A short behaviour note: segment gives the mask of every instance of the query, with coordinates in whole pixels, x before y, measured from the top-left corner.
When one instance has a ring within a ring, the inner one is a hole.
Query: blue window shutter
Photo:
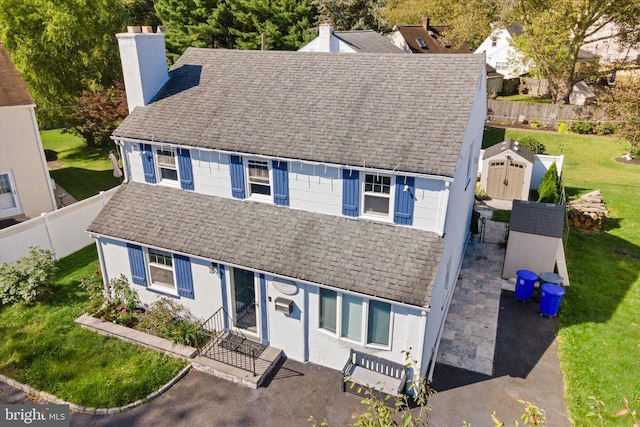
[[[178,292],[179,296],[194,299],[193,282],[190,258],[182,255],[174,254],[173,258]]]
[[[245,199],[245,184],[243,164],[241,156],[231,155],[230,158],[231,183],[232,191],[232,195],[234,198]]]
[[[343,169],[343,207],[342,211],[345,216],[357,217],[359,214],[360,190],[359,171],[353,170]]]
[[[414,204],[415,196],[415,178],[411,177],[397,176],[396,179],[394,221],[397,224],[408,225],[412,225],[413,221]],[[404,191],[406,186],[408,191]]]
[[[178,159],[178,163],[180,175],[181,188],[187,190],[194,190],[194,186],[192,166],[190,154],[190,149],[177,149]]]
[[[156,183],[156,178],[154,161],[152,145],[148,144],[140,144],[140,148],[142,155],[142,160],[145,179],[146,183]]]
[[[145,286],[147,285],[146,274],[146,269],[142,247],[137,245],[131,244],[127,244],[127,247],[130,265],[132,278],[133,283],[136,284]]]
[[[275,160],[272,163],[272,167],[274,183],[274,202],[276,205],[289,206],[289,193],[288,170],[288,162]]]

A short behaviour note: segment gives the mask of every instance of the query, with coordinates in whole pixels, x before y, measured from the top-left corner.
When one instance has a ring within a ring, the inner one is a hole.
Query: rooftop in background
[[[397,30],[401,34],[413,53],[437,54],[448,53],[471,53],[471,51],[464,41],[459,47],[453,47],[448,40],[441,34],[446,31],[449,27],[445,25],[432,26],[428,18],[424,18],[422,25],[408,25],[398,26]]]
[[[514,231],[545,236],[562,238],[564,230],[565,211],[565,207],[561,205],[518,200],[514,200],[510,220],[509,230]]]
[[[402,50],[397,47],[389,40],[373,30],[354,30],[352,31],[334,31],[333,34],[334,35],[350,45],[358,53],[403,53]]]
[[[5,47],[4,43],[0,42],[0,107],[28,105],[34,104],[34,102],[10,57]]]

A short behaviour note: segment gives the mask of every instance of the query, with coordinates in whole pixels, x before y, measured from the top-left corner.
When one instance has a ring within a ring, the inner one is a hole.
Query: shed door
[[[498,160],[490,161],[488,174],[487,195],[490,197],[500,199],[521,199],[524,181],[525,164],[506,159]]]

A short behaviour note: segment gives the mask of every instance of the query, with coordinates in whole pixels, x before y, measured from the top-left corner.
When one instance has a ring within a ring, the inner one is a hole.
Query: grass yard
[[[148,395],[166,383],[186,365],[185,361],[170,357],[165,354],[82,329],[73,320],[83,313],[89,302],[87,295],[78,285],[82,277],[93,274],[99,268],[95,245],[91,245],[59,261],[57,280],[53,292],[34,305],[17,304],[13,306],[0,307],[0,372],[21,382],[70,402],[90,407],[106,408],[128,404]]]
[[[60,164],[50,171],[52,178],[70,194],[78,200],[82,200],[97,194],[101,191],[110,189],[120,184],[120,179],[114,177],[111,163],[108,157],[109,151],[115,147],[101,147],[94,149],[88,149],[83,139],[73,134],[63,133],[61,129],[40,131],[44,149],[55,152]]]
[[[533,103],[542,103],[551,104],[553,99],[547,98],[543,98],[536,95],[516,94],[514,95],[507,95],[503,96],[501,95],[496,98],[497,100],[506,101],[522,102]]]
[[[577,426],[600,426],[597,416],[589,416],[591,396],[603,402],[604,426],[629,426],[633,424],[630,417],[615,417],[617,410],[623,407],[622,396],[629,398],[631,409],[640,410],[640,166],[615,163],[613,158],[625,153],[629,146],[620,143],[614,138],[553,133],[540,131],[494,129],[484,133],[487,146],[507,138],[519,139],[526,135],[535,137],[545,144],[548,154],[565,154],[563,177],[569,197],[600,189],[610,215],[602,233],[594,234],[571,230],[566,251],[571,284],[564,298],[560,312],[559,344],[561,364],[565,382],[565,395],[573,423]]]

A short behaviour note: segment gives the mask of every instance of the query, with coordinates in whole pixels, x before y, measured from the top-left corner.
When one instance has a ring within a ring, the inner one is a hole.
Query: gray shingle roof
[[[398,53],[403,54],[404,52],[387,39],[373,30],[355,30],[353,31],[334,31],[333,35],[339,38],[347,43],[359,53]]]
[[[484,65],[483,55],[411,55],[377,54],[341,55],[313,52],[245,51],[189,48],[170,71],[170,80],[150,105],[136,108],[113,133],[118,136],[207,148],[348,165],[370,166],[384,169],[453,176],[475,93]]]
[[[510,138],[500,143],[496,144],[486,149],[483,156],[483,159],[487,159],[496,155],[506,150],[510,150],[517,154],[531,163],[534,163],[535,159],[535,155],[532,150],[520,144],[516,141]]]
[[[539,235],[562,238],[564,230],[565,208],[561,205],[533,202],[528,201],[514,200],[510,220],[509,230]]]
[[[222,198],[171,188],[131,182],[122,186],[89,226],[88,231],[94,233],[232,264],[387,299],[420,306],[428,306],[443,247],[443,240],[434,233],[410,228],[289,209],[261,203]]]

